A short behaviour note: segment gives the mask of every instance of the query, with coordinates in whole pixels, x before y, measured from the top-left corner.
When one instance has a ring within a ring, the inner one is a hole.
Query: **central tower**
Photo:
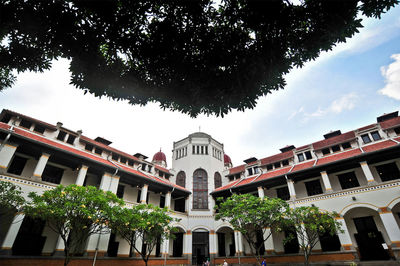
[[[222,185],[222,172],[224,169],[224,149],[223,144],[215,140],[208,134],[201,132],[196,132],[181,140],[174,143],[173,148],[172,168],[175,173],[175,183],[191,191],[192,193],[189,198],[188,215],[212,215],[214,206],[214,202],[209,193]]]

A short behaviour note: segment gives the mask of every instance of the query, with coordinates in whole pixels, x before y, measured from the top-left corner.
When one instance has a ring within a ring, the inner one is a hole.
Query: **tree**
[[[288,204],[284,201],[278,198],[271,198],[265,197],[262,199],[256,196],[249,194],[244,194],[240,195],[234,194],[222,202],[223,198],[219,198],[220,202],[216,208],[218,212],[215,219],[229,222],[233,226],[234,230],[241,232],[249,245],[259,265],[261,265],[261,251],[264,246],[264,242],[271,236],[273,231],[281,231],[282,223],[284,218],[282,214],[288,209]]]
[[[146,266],[150,256],[156,245],[166,239],[174,237],[172,233],[175,229],[170,226],[171,221],[178,221],[168,215],[166,208],[162,209],[152,205],[140,204],[131,208],[120,208],[115,214],[110,222],[110,229],[119,235],[127,241],[131,248],[130,252],[132,252],[132,248],[140,255]],[[146,247],[137,246],[138,239]]]
[[[14,72],[43,71],[50,68],[52,59],[70,58],[71,84],[98,97],[104,96],[119,100],[126,100],[132,104],[144,105],[150,102],[158,102],[161,108],[175,110],[195,116],[201,113],[223,115],[234,109],[242,111],[253,108],[259,97],[285,87],[284,75],[292,69],[318,57],[321,51],[327,51],[337,44],[354,35],[362,25],[360,15],[380,18],[381,14],[397,4],[399,0],[337,0],[333,1],[303,0],[298,5],[289,0],[258,1],[238,0],[222,0],[218,5],[211,0],[185,1],[140,0],[134,1],[118,0],[114,1],[48,1],[0,0],[0,89],[11,86],[15,80]]]
[[[25,202],[24,196],[21,196],[22,192],[20,187],[10,182],[0,181],[0,217],[2,217],[0,220],[0,226],[4,226],[3,222],[7,221],[13,214],[21,209]]]
[[[53,231],[60,235],[64,243],[64,252],[65,256],[64,265],[68,265],[72,256],[86,241],[89,236],[93,234],[101,234],[109,231],[107,225],[114,209],[123,204],[123,201],[119,199],[112,193],[103,191],[91,186],[86,187],[74,185],[65,186],[59,185],[55,189],[46,191],[41,195],[31,192],[28,196],[32,199],[25,208],[25,213],[31,217],[44,220]]]
[[[304,206],[289,210],[285,215],[287,217],[286,226],[296,233],[296,235],[289,235],[287,241],[297,236],[300,248],[304,255],[305,261],[304,265],[309,265],[309,258],[312,250],[319,241],[320,236],[327,233],[333,235],[341,231],[340,227],[340,223],[334,219],[339,215],[334,212],[329,212],[321,211],[318,207],[312,206]]]

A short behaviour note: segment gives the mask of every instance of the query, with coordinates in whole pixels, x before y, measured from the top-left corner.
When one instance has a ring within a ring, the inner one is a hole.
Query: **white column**
[[[64,255],[64,251],[65,247],[63,239],[62,240],[61,236],[58,236],[55,249],[54,254],[55,255]]]
[[[368,182],[368,184],[372,184],[376,183],[376,182],[368,165],[366,161],[362,161],[364,162],[360,162],[360,164],[364,174],[365,175]]]
[[[323,172],[320,172],[323,183],[324,184],[325,190],[327,193],[332,192],[332,188],[328,175],[326,171],[321,171]]]
[[[79,170],[75,184],[79,186],[83,186],[85,179],[88,168],[87,166],[83,165],[82,165]]]
[[[267,239],[264,242],[265,250],[266,254],[270,254],[274,253],[275,250],[274,249],[273,237],[271,233],[271,229],[270,228],[266,228],[266,230],[264,232],[264,239]],[[267,236],[270,235],[269,237]]]
[[[129,257],[130,251],[130,246],[128,242],[124,239],[119,236],[117,236],[117,240],[119,243],[117,256],[120,257]]]
[[[9,165],[18,146],[13,144],[5,144],[2,146],[0,146],[0,168],[6,169]]]
[[[290,179],[287,179],[287,183],[290,196],[290,199],[294,200],[295,198],[296,200],[296,194],[294,186],[294,181]]]
[[[102,177],[99,188],[100,189],[104,191],[109,191],[111,187],[111,183],[112,175],[106,172],[105,172]]]
[[[15,215],[13,220],[8,230],[0,249],[0,254],[11,254],[11,250],[18,233],[24,218],[24,214],[18,214],[16,215]]]
[[[141,190],[141,194],[140,203],[142,203],[146,204],[147,199],[148,185],[146,184],[144,185],[143,186]]]
[[[162,253],[162,257],[167,257],[169,253],[169,239],[164,239],[163,244]]]
[[[213,256],[215,257],[217,253],[217,235],[214,230],[211,230],[211,232],[209,234],[210,251],[210,257]]]
[[[185,234],[186,239],[184,247],[185,247],[184,254],[188,256],[191,260],[192,250],[192,234],[190,230],[187,230],[187,232]]]
[[[190,207],[190,205],[191,197],[189,196],[185,198],[185,210],[188,214],[189,213]]]
[[[237,243],[237,248],[236,253],[243,255],[244,248],[243,246],[242,235],[239,231],[235,231],[235,243]]]
[[[392,247],[400,247],[400,230],[398,225],[392,212],[386,208],[381,208],[381,210],[379,213],[381,219],[385,228],[392,245]]]
[[[111,183],[109,191],[113,193],[114,194],[116,194],[118,187],[120,177],[118,176],[112,176],[111,181]]]
[[[171,206],[171,193],[172,192],[168,191],[165,196],[165,208],[166,206],[169,210]]]
[[[262,199],[264,198],[264,191],[263,186],[262,188],[261,186],[257,188],[258,192],[258,196]]]
[[[48,160],[51,154],[43,153],[39,159],[34,170],[33,175],[36,178],[41,179],[41,177],[42,175]]]
[[[344,231],[343,232],[339,232],[337,233],[343,250],[351,250],[352,248],[352,243],[350,235],[344,218],[342,217],[337,217],[336,220],[340,223],[341,227],[340,229]]]

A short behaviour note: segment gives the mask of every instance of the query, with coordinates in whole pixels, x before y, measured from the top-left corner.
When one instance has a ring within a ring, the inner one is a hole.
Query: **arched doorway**
[[[378,212],[370,208],[364,207],[356,207],[346,212],[344,216],[348,230],[353,242],[357,247],[361,260],[388,260],[390,257],[387,247],[387,243],[385,239],[387,239],[387,234]]]
[[[217,256],[220,257],[235,256],[235,246],[234,231],[230,228],[226,226],[219,228],[216,233],[217,233]]]
[[[202,265],[206,260],[210,258],[209,249],[209,234],[208,230],[204,229],[197,229],[192,232],[192,264],[195,265]]]
[[[185,232],[182,228],[178,227],[175,228],[177,228],[177,232],[174,233],[175,238],[174,239],[172,242],[172,257],[181,257],[183,256],[184,240],[184,236]]]

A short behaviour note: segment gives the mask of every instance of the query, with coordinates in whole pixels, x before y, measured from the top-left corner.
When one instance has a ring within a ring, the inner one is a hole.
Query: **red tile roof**
[[[171,174],[169,170],[158,165],[155,165],[155,168],[165,173]]]
[[[397,145],[397,143],[391,140],[387,140],[385,141],[384,141],[377,143],[362,147],[362,149],[366,152],[370,152],[386,148]]]
[[[82,135],[80,138],[80,141],[87,142],[91,144],[99,147],[105,150],[110,151],[114,153],[118,154],[133,160],[135,161],[139,161],[140,160],[136,157],[132,155],[126,153],[114,148],[104,144],[96,141],[87,137]]]
[[[395,128],[393,127],[400,126],[400,116],[398,117],[397,117],[381,122],[380,121],[381,128],[385,130],[386,129]]]
[[[293,150],[292,150],[282,153],[267,157],[264,158],[259,161],[261,161],[261,165],[264,165],[273,163],[281,161],[287,159],[291,158],[295,155],[293,155]]]
[[[362,131],[370,129],[375,127],[377,124],[373,123],[375,124],[371,124],[357,129],[357,131]]]
[[[298,164],[294,166],[291,172],[294,172],[299,171],[304,169],[309,168],[313,166],[315,162],[315,160],[311,160],[313,161],[309,161],[304,163]]]
[[[355,138],[355,134],[353,131],[349,131],[351,132],[344,133],[340,135],[323,140],[316,142],[312,144],[315,150],[319,150],[323,148],[349,141]]]
[[[240,178],[239,180],[235,180],[231,182],[224,186],[218,188],[213,191],[215,192],[225,190],[231,188],[241,181],[242,181]]]
[[[244,165],[237,166],[229,169],[229,174],[227,175],[230,175],[240,173],[244,171],[245,169],[245,165],[246,167],[245,163]]]
[[[272,171],[262,174],[259,178],[258,176],[257,181],[265,180],[270,178],[282,175],[287,174],[291,168],[291,166],[289,167],[281,168],[274,171]]]
[[[308,145],[301,146],[296,148],[297,151],[305,149],[311,146],[309,145],[311,144],[306,144]]]
[[[319,159],[316,165],[320,165],[332,162],[337,161],[348,158],[358,155],[362,153],[360,149],[358,148],[351,150],[345,152],[337,153],[333,155],[327,156]]]
[[[52,147],[60,149],[78,156],[83,157],[111,167],[115,167],[115,165],[103,158],[87,152],[79,150],[74,148],[55,141],[50,140],[46,138],[18,128],[14,128],[13,133],[20,136],[48,145]],[[114,162],[116,164],[125,171],[129,173],[159,182],[180,188],[181,189],[187,191],[187,190],[175,184],[170,182],[167,180],[152,176],[138,171],[121,164]],[[8,130],[11,126],[4,123],[0,122],[0,129]]]
[[[24,119],[29,120],[37,124],[41,124],[41,125],[46,127],[47,128],[52,130],[56,130],[57,129],[56,126],[53,125],[45,122],[28,116],[12,111],[12,110],[5,109],[1,112],[4,113],[8,113],[14,116],[19,116],[21,118],[26,118]]]

